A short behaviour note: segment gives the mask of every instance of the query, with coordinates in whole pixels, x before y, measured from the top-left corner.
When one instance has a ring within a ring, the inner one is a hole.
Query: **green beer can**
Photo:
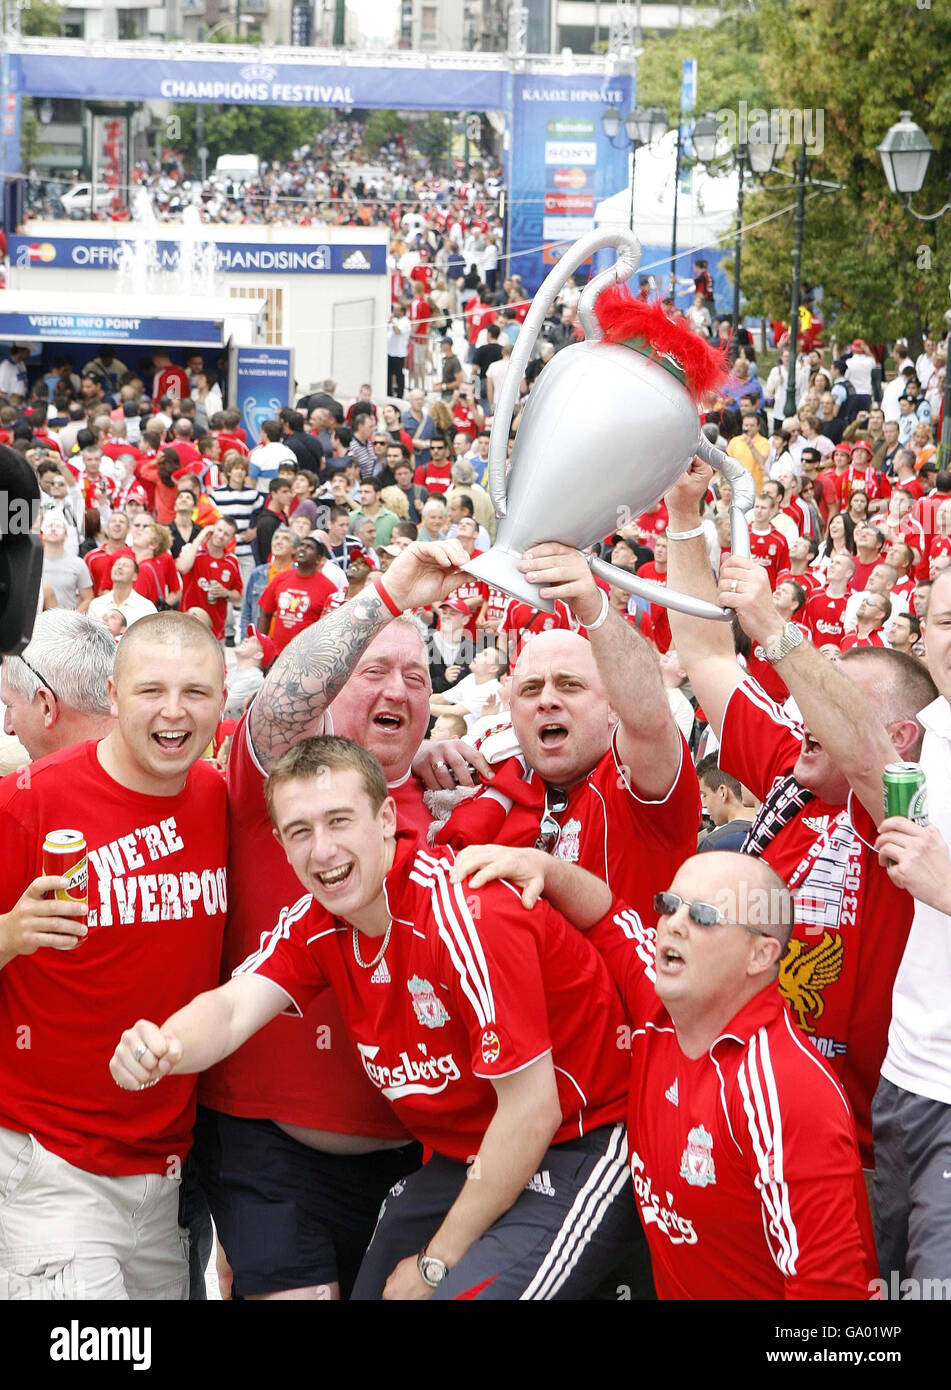
[[[894,762],[886,765],[883,775],[883,804],[885,817],[899,816],[905,817],[922,826],[928,826],[926,779],[921,764],[914,762]]]

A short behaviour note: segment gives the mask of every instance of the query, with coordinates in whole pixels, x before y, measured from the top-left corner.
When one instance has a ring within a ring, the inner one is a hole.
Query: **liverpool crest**
[[[449,1014],[438,997],[429,981],[414,976],[408,982],[408,988],[412,998],[414,1011],[418,1020],[422,1025],[432,1029],[442,1027],[449,1019]]]
[[[682,1156],[680,1174],[690,1185],[703,1186],[716,1183],[715,1168],[712,1153],[712,1136],[702,1125],[689,1131],[687,1145]]]

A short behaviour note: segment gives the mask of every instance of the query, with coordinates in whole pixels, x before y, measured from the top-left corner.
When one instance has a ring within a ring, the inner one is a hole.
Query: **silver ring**
[[[444,760],[437,760],[433,764],[434,768],[448,768],[448,763]]]
[[[138,1062],[147,1050],[147,1046],[141,1043],[134,1049],[133,1056],[134,1061]]]
[[[731,592],[736,592],[738,588],[739,582],[737,579],[732,579],[730,587]]]

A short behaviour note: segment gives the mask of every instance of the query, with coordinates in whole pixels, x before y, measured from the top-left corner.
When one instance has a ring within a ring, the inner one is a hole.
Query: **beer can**
[[[50,892],[46,896],[51,899],[70,901],[87,904],[87,845],[83,833],[73,829],[62,829],[48,832],[43,843],[43,874],[59,876],[68,879],[68,888]]]
[[[928,826],[926,778],[921,765],[916,762],[894,762],[886,765],[883,775],[883,805],[885,817],[899,816],[905,817],[922,826]]]

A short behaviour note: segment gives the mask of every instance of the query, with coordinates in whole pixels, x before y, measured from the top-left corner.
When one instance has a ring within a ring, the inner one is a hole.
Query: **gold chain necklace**
[[[392,919],[390,919],[380,950],[371,962],[364,962],[360,955],[358,943],[358,930],[356,926],[352,926],[352,942],[355,959],[358,966],[364,969],[374,968],[381,961],[387,948],[392,928]]]

